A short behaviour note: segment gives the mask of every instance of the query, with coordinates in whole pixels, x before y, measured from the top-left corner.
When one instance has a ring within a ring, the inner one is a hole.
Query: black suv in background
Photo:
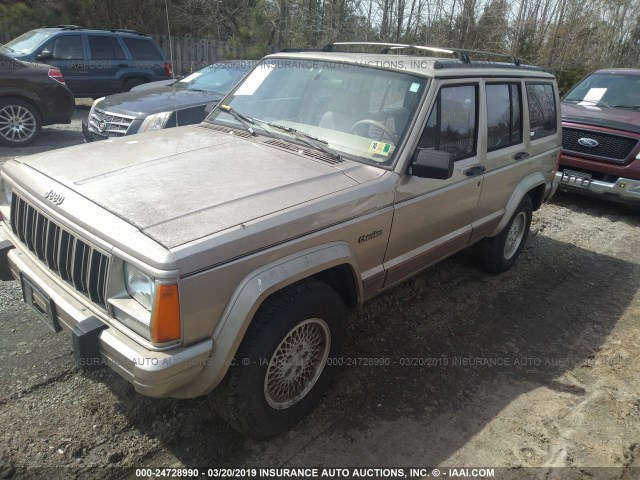
[[[40,131],[42,126],[59,123],[69,124],[75,107],[74,98],[70,90],[66,87],[63,76],[58,68],[43,64],[22,62],[0,52],[0,144],[4,146],[22,146],[27,145],[35,139]],[[4,48],[0,45],[0,51],[5,52]]]
[[[172,66],[165,58],[163,53],[151,37],[131,30],[114,30],[108,31],[87,29],[77,26],[63,26],[42,28],[29,31],[7,43],[3,52],[19,60],[44,63],[60,68],[70,89],[76,97],[91,97],[96,98],[116,93],[128,91],[135,86],[149,82],[173,78]]]
[[[211,110],[258,62],[251,60],[230,60],[210,65],[180,80],[167,85],[163,82],[154,82],[137,88],[132,91],[97,99],[92,106],[86,122],[83,122],[83,134],[87,142],[166,128],[201,123]]]

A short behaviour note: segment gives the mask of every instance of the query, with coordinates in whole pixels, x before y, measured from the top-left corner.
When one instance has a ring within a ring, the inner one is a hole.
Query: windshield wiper
[[[324,145],[328,145],[328,142],[305,132],[289,127],[269,122],[265,122],[268,126],[293,134],[297,138],[311,146],[313,148],[319,149],[331,156],[337,161],[341,161],[341,155],[327,147]]]
[[[633,109],[640,109],[640,105],[613,105],[614,108],[618,108]]]
[[[234,117],[238,122],[242,124],[249,133],[253,136],[257,136],[257,134],[253,128],[249,124],[256,124],[255,120],[250,117],[245,115],[238,112],[229,105],[219,105],[220,110],[224,111]]]
[[[11,52],[15,52],[16,51],[12,49],[3,44],[0,44],[0,48],[4,49]]]
[[[228,105],[220,105],[219,108],[223,111],[230,114],[244,126],[253,136],[257,135],[253,129],[249,124],[254,125],[260,124],[284,131],[293,135],[297,138],[313,148],[318,149],[331,156],[338,161],[342,159],[340,154],[325,146],[328,142],[305,132],[289,127],[270,122],[249,116],[239,112]],[[263,129],[272,136],[274,135],[267,130]]]

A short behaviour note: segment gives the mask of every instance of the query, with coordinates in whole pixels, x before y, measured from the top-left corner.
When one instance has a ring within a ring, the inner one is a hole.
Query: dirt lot
[[[464,252],[368,303],[362,311],[351,313],[347,357],[389,359],[386,366],[349,366],[341,373],[314,414],[291,431],[270,441],[255,442],[238,435],[214,415],[208,398],[189,401],[149,399],[136,394],[126,382],[110,371],[82,374],[74,365],[69,337],[51,334],[22,303],[18,283],[0,283],[0,476],[22,478],[24,466],[178,466],[277,467],[306,466],[330,467],[433,466],[546,467],[521,473],[525,478],[604,478],[604,471],[594,467],[619,467],[606,472],[613,478],[640,478],[640,243],[639,239],[640,209],[619,206],[561,193],[535,215],[531,238],[516,268],[498,277],[482,273],[475,265],[473,252]],[[31,152],[82,142],[78,119],[88,114],[86,107],[78,111],[72,126],[48,128]],[[0,162],[23,151],[0,149]],[[110,477],[133,476],[129,471],[114,470]],[[568,465],[573,470],[553,470]]]

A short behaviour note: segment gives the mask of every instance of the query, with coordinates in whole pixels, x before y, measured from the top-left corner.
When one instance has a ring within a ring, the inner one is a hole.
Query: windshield
[[[393,163],[395,150],[405,135],[414,112],[425,90],[426,79],[406,74],[357,65],[303,60],[270,59],[262,62],[222,103],[247,119],[257,119],[258,134],[267,130],[270,135],[283,137],[290,141],[304,143],[312,137],[327,149],[346,158],[389,166]],[[208,118],[208,122],[243,128],[238,117],[225,108],[216,108]]]
[[[50,35],[46,33],[35,31],[29,31],[12,40],[5,45],[15,52],[23,54],[29,54],[37,47],[50,37]]]
[[[222,62],[211,65],[191,74],[176,83],[176,86],[192,90],[198,90],[219,93],[223,95],[230,91],[234,85],[238,83],[242,78],[253,66],[248,63],[226,63]]]
[[[571,103],[576,103],[580,105],[585,105],[621,108],[633,108],[640,107],[640,75],[601,73],[594,73],[586,78],[577,85],[564,97],[563,101]]]

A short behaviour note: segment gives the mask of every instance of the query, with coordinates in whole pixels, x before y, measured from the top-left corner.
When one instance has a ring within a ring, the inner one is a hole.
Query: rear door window
[[[125,37],[123,40],[129,51],[133,59],[140,60],[162,60],[163,56],[151,39],[133,38]]]
[[[532,83],[527,83],[526,87],[530,121],[530,139],[533,140],[555,134],[557,131],[557,119],[554,89],[552,84]]]
[[[521,105],[520,84],[512,83],[504,83],[500,84],[486,84],[487,116],[487,147],[488,151],[495,150],[517,144],[522,142],[522,126]]]
[[[125,57],[118,41],[115,37],[102,35],[88,35],[89,42],[89,46],[91,54],[91,59],[96,60],[109,60],[124,59]]]

